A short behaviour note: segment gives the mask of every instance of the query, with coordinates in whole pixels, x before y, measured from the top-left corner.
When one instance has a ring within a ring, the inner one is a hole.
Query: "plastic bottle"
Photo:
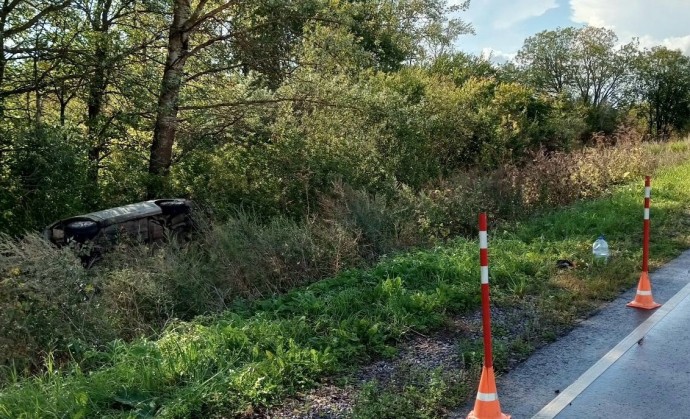
[[[608,262],[609,254],[609,249],[608,244],[605,239],[604,235],[600,235],[597,239],[592,246],[592,251],[595,262],[604,263]]]

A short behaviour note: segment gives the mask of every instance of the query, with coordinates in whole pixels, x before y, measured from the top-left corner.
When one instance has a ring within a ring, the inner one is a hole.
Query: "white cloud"
[[[515,57],[517,53],[509,53],[498,50],[489,47],[487,48],[483,48],[480,55],[483,58],[491,61],[498,64],[503,64],[512,61]]]
[[[649,48],[661,45],[673,50],[682,50],[685,54],[690,55],[690,35],[679,37],[674,37],[664,38],[660,40],[647,35],[639,37],[640,46],[643,48]]]
[[[690,19],[690,1],[684,0],[657,0],[653,1],[645,0],[570,0],[571,16],[572,21],[589,25],[610,28],[618,34],[621,41],[627,42],[634,37],[640,38],[640,44],[645,47],[657,45],[662,45],[675,49],[680,49],[690,55],[690,29],[687,23]]]
[[[477,1],[471,1],[468,11],[462,14],[463,17],[471,22],[480,26],[490,26],[494,29],[506,29],[510,28],[516,24],[532,18],[544,15],[547,11],[559,7],[557,0],[479,0]],[[448,4],[462,4],[463,0],[450,0]]]
[[[556,0],[514,0],[512,1],[501,1],[499,5],[494,5],[492,12],[494,16],[493,27],[497,29],[506,29],[511,27],[517,23],[524,21],[531,18],[540,16],[550,10],[558,7]]]

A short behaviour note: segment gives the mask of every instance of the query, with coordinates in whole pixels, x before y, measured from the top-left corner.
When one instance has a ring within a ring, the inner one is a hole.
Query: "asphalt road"
[[[566,336],[534,353],[530,358],[508,374],[497,378],[498,393],[503,413],[511,415],[514,419],[529,418],[690,418],[690,251],[686,251],[682,255],[650,275],[654,299],[663,306],[655,310],[642,310],[625,307],[635,297],[636,287],[606,305],[595,315],[584,321]],[[466,412],[458,412],[454,417],[463,417],[472,408],[465,406]]]
[[[645,333],[642,341],[634,339],[633,345],[595,379],[578,395],[565,405],[556,418],[585,418],[608,417],[633,418],[686,418],[690,416],[690,336],[687,329],[690,324],[690,288],[689,286],[677,305]],[[548,410],[538,417],[554,417]]]

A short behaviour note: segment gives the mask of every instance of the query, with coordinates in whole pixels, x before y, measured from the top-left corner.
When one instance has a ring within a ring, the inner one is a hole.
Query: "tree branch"
[[[188,76],[185,80],[185,82],[190,82],[207,75],[209,75],[225,71],[233,70],[242,67],[242,64],[238,64],[234,65],[228,66],[223,67],[213,68]]]
[[[72,0],[65,0],[63,3],[52,5],[42,10],[33,17],[23,24],[22,24],[13,28],[6,29],[4,35],[8,37],[24,31],[30,28],[44,16],[50,13],[61,10],[65,8],[70,4]]]
[[[217,15],[223,11],[237,4],[239,1],[229,1],[217,7],[202,15],[200,15],[205,4],[206,0],[202,0],[197,8],[193,13],[189,21],[191,25],[185,30],[191,31],[198,26],[203,23],[208,19]]]
[[[362,110],[354,106],[350,106],[337,104],[324,100],[320,99],[301,98],[293,97],[291,98],[257,99],[243,100],[235,102],[223,102],[205,105],[196,105],[180,106],[178,110],[204,110],[222,108],[251,105],[272,104],[288,102],[317,104],[324,106],[345,108],[357,110]]]
[[[14,0],[11,2],[6,6],[0,9],[0,17],[4,17],[8,16],[11,11],[22,1],[20,0]]]
[[[188,52],[185,56],[190,57],[194,55],[205,48],[217,42],[223,41],[231,38],[235,34],[228,34],[211,38],[204,42],[196,46]]]

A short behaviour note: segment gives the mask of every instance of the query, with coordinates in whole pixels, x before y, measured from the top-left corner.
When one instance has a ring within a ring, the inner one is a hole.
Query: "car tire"
[[[65,237],[70,237],[74,238],[77,242],[84,242],[93,238],[94,238],[99,231],[99,227],[97,223],[93,221],[87,220],[81,221],[74,221],[67,224],[64,228]]]
[[[190,208],[186,201],[163,201],[156,204],[161,208],[163,214],[173,216],[181,214],[185,214],[189,212]]]

